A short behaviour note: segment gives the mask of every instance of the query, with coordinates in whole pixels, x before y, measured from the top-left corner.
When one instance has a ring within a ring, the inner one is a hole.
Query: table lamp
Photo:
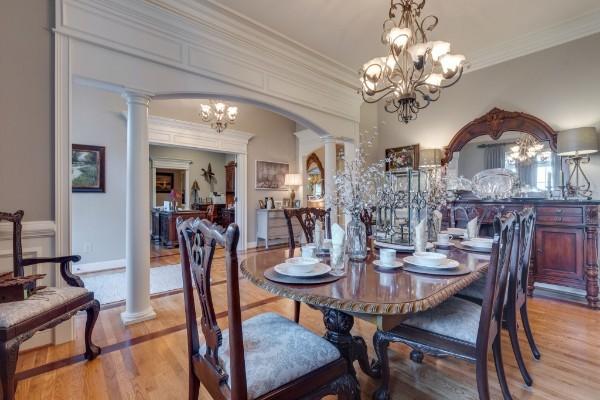
[[[295,200],[295,194],[294,187],[302,185],[302,176],[299,174],[286,174],[284,183],[285,185],[290,187],[291,191],[290,196],[290,207],[294,208]]]
[[[567,163],[571,165],[569,176],[566,186],[568,194],[580,197],[591,199],[592,195],[590,188],[590,182],[580,165],[587,163],[591,160],[589,155],[598,152],[598,139],[595,127],[582,127],[559,132],[558,136],[557,151],[558,155],[567,158]],[[583,179],[583,183],[579,182]]]

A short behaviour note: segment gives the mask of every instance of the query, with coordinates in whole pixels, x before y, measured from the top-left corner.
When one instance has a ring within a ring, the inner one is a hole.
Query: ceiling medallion
[[[219,133],[223,132],[228,126],[234,124],[238,114],[238,107],[228,105],[221,102],[214,103],[211,100],[209,105],[201,104],[200,115],[203,121],[211,123],[211,127]]]
[[[507,157],[510,163],[527,164],[533,162],[539,154],[544,162],[549,156],[551,152],[541,152],[545,148],[544,144],[538,141],[529,135],[525,135],[516,141],[515,145],[510,148],[510,152]]]
[[[382,41],[389,49],[387,56],[374,58],[363,65],[359,73],[362,86],[360,91],[365,102],[372,103],[385,99],[385,111],[398,114],[398,119],[406,123],[416,118],[419,110],[427,107],[430,103],[439,99],[441,90],[455,84],[462,76],[465,56],[450,53],[450,43],[442,41],[428,41],[425,32],[434,30],[438,23],[438,17],[431,15],[421,18],[421,13],[426,1],[404,0],[397,1],[391,0],[389,16],[383,25]]]

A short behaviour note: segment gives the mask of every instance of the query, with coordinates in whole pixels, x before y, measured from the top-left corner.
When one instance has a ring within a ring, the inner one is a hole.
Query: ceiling
[[[346,66],[356,70],[368,59],[385,54],[386,50],[380,41],[381,27],[389,8],[389,0],[305,0],[299,1],[279,0],[196,0],[228,9],[285,36]],[[600,2],[596,0],[450,0],[427,0],[422,16],[432,14],[439,17],[439,25],[429,36],[429,40],[444,40],[452,43],[452,52],[464,54],[469,59],[498,49],[498,45],[505,42],[518,43],[537,37],[550,29],[557,29],[571,22],[571,27],[580,25],[575,19],[600,12]]]

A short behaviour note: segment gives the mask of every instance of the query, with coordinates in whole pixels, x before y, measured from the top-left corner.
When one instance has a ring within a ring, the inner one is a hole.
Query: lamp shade
[[[419,154],[419,167],[436,167],[441,165],[442,153],[441,149],[422,149]]]
[[[558,149],[557,153],[562,156],[570,156],[590,154],[598,152],[598,139],[596,129],[593,127],[582,127],[578,128],[572,129],[559,132],[557,144]]]
[[[302,185],[302,176],[299,174],[286,174],[284,184],[287,186],[298,186]]]

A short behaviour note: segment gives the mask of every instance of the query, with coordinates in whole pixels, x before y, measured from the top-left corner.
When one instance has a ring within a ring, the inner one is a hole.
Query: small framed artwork
[[[72,192],[88,192],[105,193],[105,147],[88,145],[72,144]]]
[[[417,169],[419,165],[419,144],[413,145],[385,149],[385,157],[388,161],[386,163],[386,171],[396,172],[408,167],[415,169]]]
[[[262,200],[258,200],[258,205],[260,209],[265,209],[266,207],[265,202]]]
[[[275,209],[282,209],[283,207],[283,201],[279,200],[278,200],[274,202]]]
[[[156,174],[156,193],[169,193],[173,190],[174,184],[174,173],[158,172]]]
[[[291,203],[290,198],[284,198],[283,201],[283,208],[288,208],[292,207]]]
[[[264,190],[288,190],[284,183],[285,181],[285,175],[289,173],[289,163],[284,163],[256,160],[256,174],[255,189]]]

